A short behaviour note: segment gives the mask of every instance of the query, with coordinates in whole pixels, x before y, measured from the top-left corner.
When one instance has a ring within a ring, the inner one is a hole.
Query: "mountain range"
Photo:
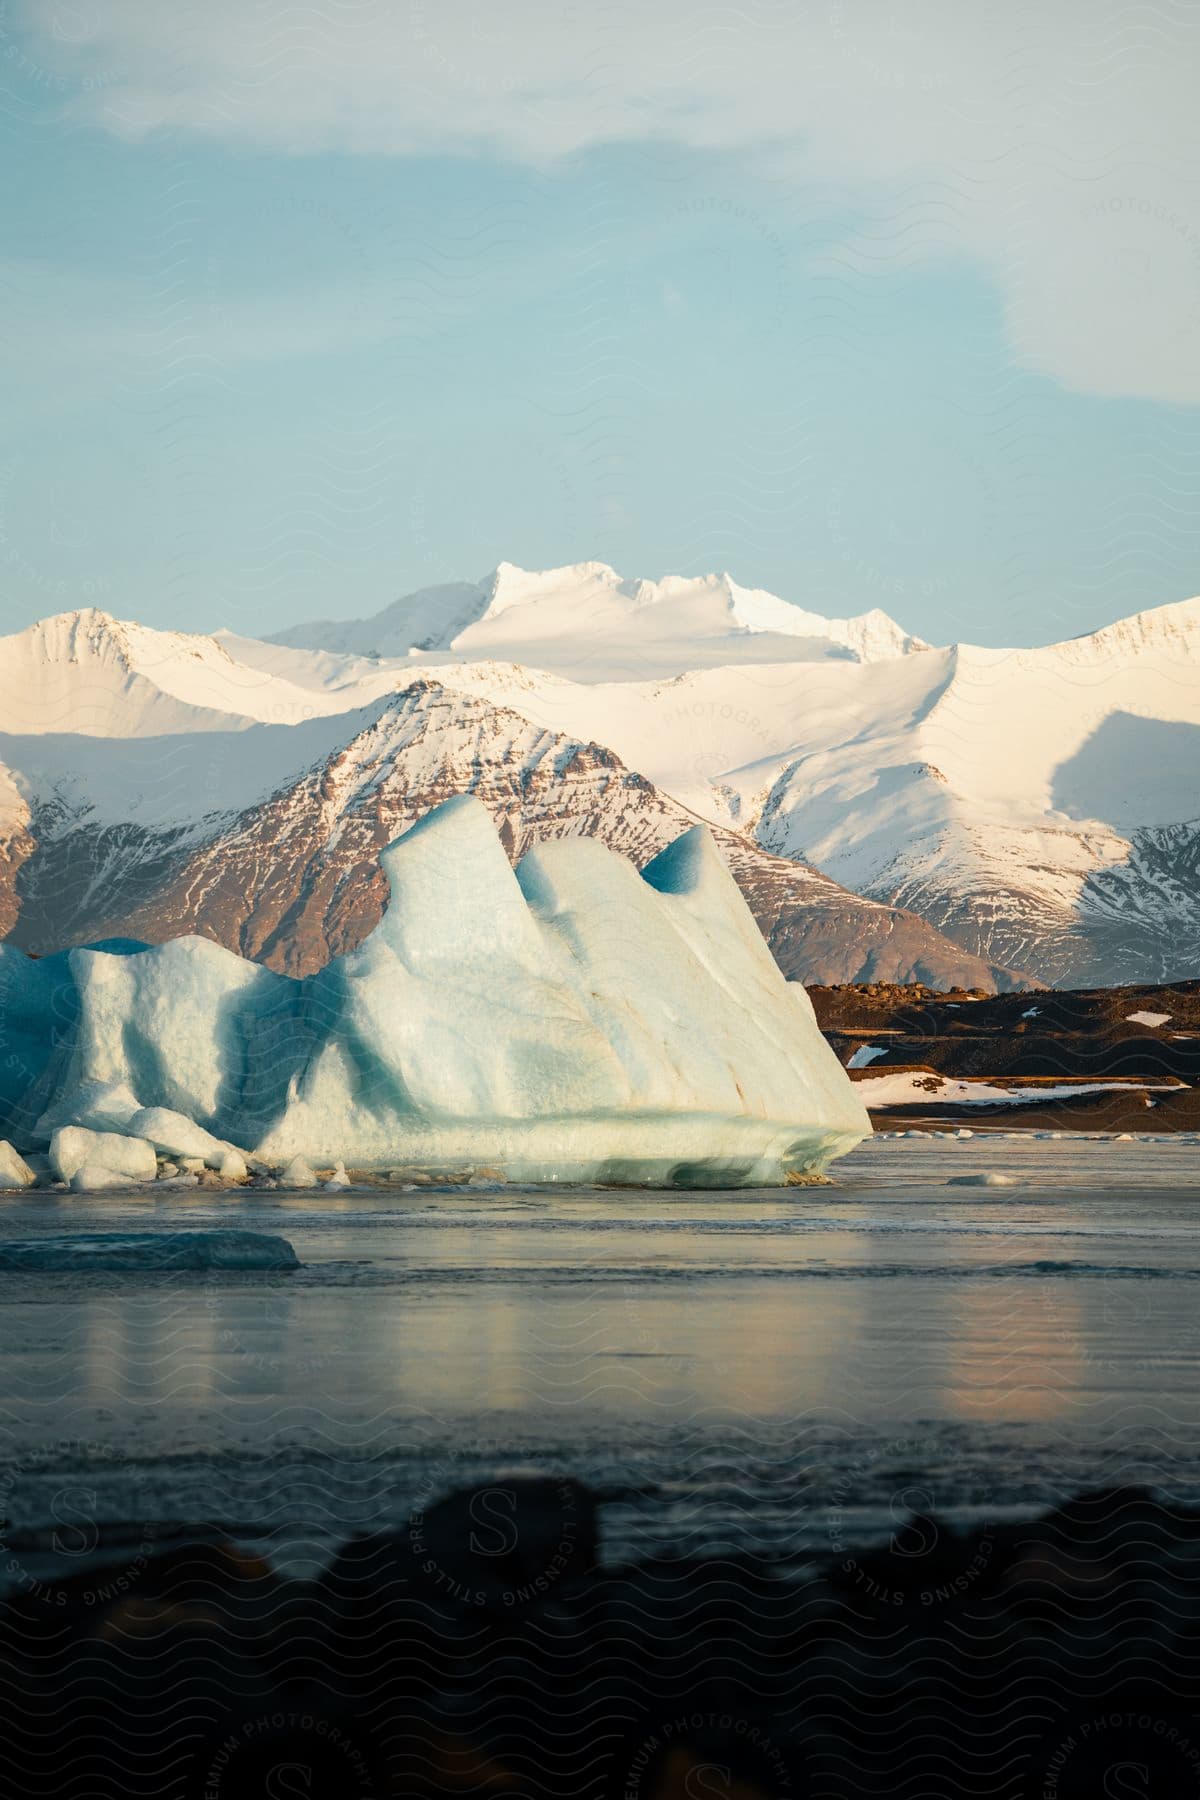
[[[878,610],[832,619],[722,576],[629,582],[599,562],[537,573],[503,564],[483,582],[442,584],[405,597],[368,620],[299,623],[272,640],[154,630],[92,610],[55,616],[0,641],[0,933],[37,952],[119,934],[152,940],[195,930],[284,971],[304,974],[362,939],[386,902],[374,862],[378,848],[449,793],[471,790],[489,807],[514,858],[539,837],[589,832],[642,864],[697,819],[708,821],[785,972],[806,982],[883,981],[995,989],[1181,980],[1200,972],[1200,599],[1157,608],[1081,638],[1032,650],[927,645]]]

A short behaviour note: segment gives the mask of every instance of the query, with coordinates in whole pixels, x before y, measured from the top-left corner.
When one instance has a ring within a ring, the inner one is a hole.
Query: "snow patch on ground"
[[[1135,1085],[1152,1089],[1164,1087],[1174,1088],[1176,1084],[1150,1081],[1133,1084],[1118,1081],[1068,1082],[1009,1088],[970,1078],[958,1079],[926,1074],[897,1072],[862,1079],[854,1085],[869,1110],[910,1104],[1005,1105],[1033,1104],[1104,1091],[1124,1091]]]

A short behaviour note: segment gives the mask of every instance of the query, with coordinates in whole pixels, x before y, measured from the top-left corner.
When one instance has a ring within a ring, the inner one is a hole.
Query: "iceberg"
[[[819,1029],[804,989],[784,979],[706,827],[696,826],[639,871],[591,838],[570,838],[539,845],[513,870],[484,806],[464,795],[436,808],[380,854],[391,892],[387,911],[369,939],[313,976],[293,981],[196,936],[138,950],[75,949],[64,958],[71,988],[52,1042],[30,1048],[34,1080],[8,1103],[33,1149],[71,1129],[139,1137],[138,1172],[154,1152],[202,1157],[212,1165],[235,1144],[294,1181],[294,1167],[384,1170],[396,1164],[437,1175],[483,1166],[510,1181],[696,1186],[777,1185],[819,1171],[870,1133],[866,1110]],[[33,997],[23,993],[26,1037]],[[106,1148],[102,1166],[123,1166]]]
[[[86,1271],[132,1272],[234,1270],[293,1270],[301,1267],[292,1244],[282,1236],[234,1229],[152,1233],[120,1232],[43,1236],[26,1240],[0,1240],[0,1271],[61,1273]]]

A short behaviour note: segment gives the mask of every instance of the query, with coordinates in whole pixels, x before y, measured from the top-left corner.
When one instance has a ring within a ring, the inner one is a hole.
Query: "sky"
[[[879,605],[931,642],[1045,643],[1200,591],[1200,12],[1190,1],[1067,0],[1002,8],[961,0],[740,0],[737,8],[671,0],[537,1],[291,0],[0,0],[0,351],[6,400],[0,449],[0,630],[87,604],[158,626],[267,634],[309,617],[364,617],[413,588],[484,575],[502,559],[535,568],[599,558],[631,577],[718,570],[835,616]]]

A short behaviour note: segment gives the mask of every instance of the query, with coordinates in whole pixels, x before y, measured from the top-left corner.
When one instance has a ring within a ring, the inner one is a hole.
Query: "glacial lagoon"
[[[902,1516],[933,1516],[961,1525],[1022,1517],[1086,1487],[1143,1481],[1184,1505],[1200,1498],[1200,1145],[1184,1137],[1124,1142],[977,1137],[875,1139],[839,1164],[830,1187],[721,1193],[491,1188],[331,1193],[153,1192],[9,1195],[0,1201],[5,1239],[239,1229],[287,1238],[302,1264],[297,1270],[0,1271],[5,1583],[28,1586],[89,1565],[123,1565],[141,1546],[198,1528],[235,1538],[296,1574],[316,1571],[350,1532],[397,1525],[443,1493],[517,1470],[572,1474],[598,1490],[604,1556],[753,1554],[804,1560],[887,1538]],[[1006,1171],[1010,1187],[947,1186],[952,1175]]]

